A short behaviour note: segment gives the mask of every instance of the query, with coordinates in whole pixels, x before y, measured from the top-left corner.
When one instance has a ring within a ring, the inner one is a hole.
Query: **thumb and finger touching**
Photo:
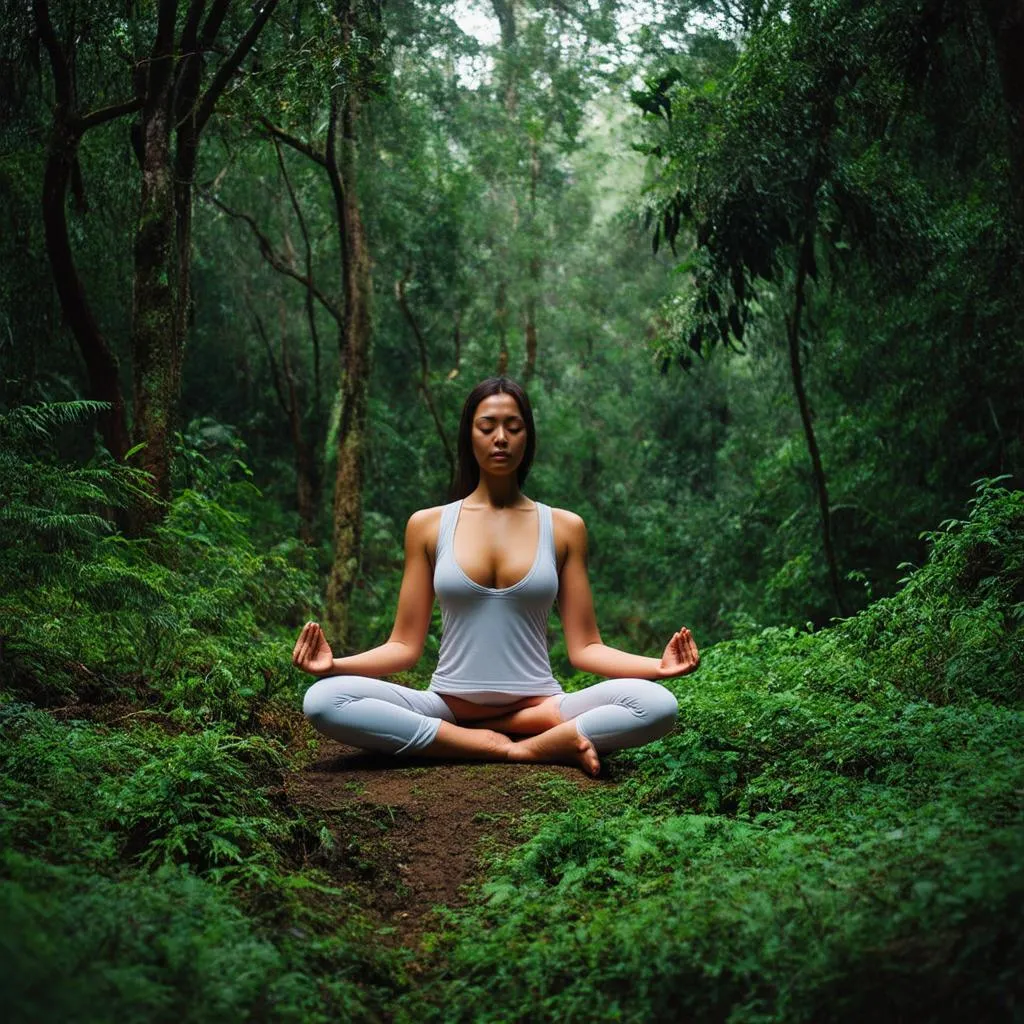
[[[301,666],[311,659],[326,641],[318,623],[311,621],[306,623],[300,633],[293,650],[293,664]]]

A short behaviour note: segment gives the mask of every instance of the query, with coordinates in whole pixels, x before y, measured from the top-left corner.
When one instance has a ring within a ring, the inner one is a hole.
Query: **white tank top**
[[[550,507],[536,501],[540,529],[538,548],[531,568],[522,580],[508,588],[487,588],[470,579],[454,559],[453,540],[463,501],[459,500],[443,506],[434,567],[434,587],[442,612],[442,635],[438,664],[427,689],[483,703],[499,704],[506,695],[509,703],[525,696],[548,695],[565,692],[552,674],[547,644],[547,620],[559,587]]]

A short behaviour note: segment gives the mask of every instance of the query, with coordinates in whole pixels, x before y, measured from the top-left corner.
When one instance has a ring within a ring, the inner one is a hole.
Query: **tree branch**
[[[346,236],[346,219],[345,188],[338,160],[337,146],[337,134],[338,124],[342,116],[337,89],[331,92],[330,110],[325,151],[325,163],[337,212],[337,226],[339,238],[339,249],[342,265],[342,276],[344,281],[349,281],[349,246]]]
[[[245,222],[256,238],[263,258],[278,272],[295,280],[308,289],[339,325],[343,329],[343,319],[340,311],[319,289],[310,277],[298,273],[276,252],[272,244],[250,215],[232,209],[208,191],[200,190],[199,194],[231,217]]]
[[[450,483],[454,479],[455,459],[444,429],[443,423],[434,403],[429,384],[429,363],[426,343],[408,303],[405,292],[406,285],[411,275],[411,267],[407,267],[404,276],[395,282],[395,293],[396,299],[416,340],[419,352],[421,374],[417,385],[426,403],[433,420],[449,465]]]
[[[79,135],[90,129],[127,114],[133,113],[141,109],[143,105],[143,100],[140,96],[134,99],[102,108],[85,115],[76,121]]]
[[[252,304],[251,295],[246,287],[247,304],[251,315],[256,325],[257,330],[265,345],[271,369],[274,388],[282,410],[287,418],[291,418],[291,410],[285,400],[280,383],[280,376],[274,353],[262,321]]]
[[[285,131],[271,122],[267,118],[260,116],[259,121],[270,134],[323,167],[328,167],[327,158],[317,151],[309,144]]]
[[[72,88],[70,71],[67,60],[52,24],[46,0],[33,0],[33,12],[40,38],[49,54],[55,89],[58,104],[69,110],[72,102]]]
[[[197,136],[201,133],[225,87],[251,49],[279,0],[264,0],[263,6],[233,51],[220,65],[199,104],[195,121],[195,132]]]
[[[291,203],[299,224],[306,252],[306,275],[310,281],[313,276],[313,258],[312,247],[304,217],[288,175],[279,138],[272,137],[279,166]],[[307,288],[306,297],[306,309],[314,351],[314,416],[319,421],[321,404],[320,359],[320,344],[315,315],[312,292]]]
[[[183,58],[187,60],[198,51],[198,36],[199,24],[203,14],[206,0],[192,0],[189,7],[180,40],[180,51]]]
[[[199,41],[199,47],[204,51],[211,48],[220,30],[221,25],[229,7],[230,0],[216,0],[203,26]]]

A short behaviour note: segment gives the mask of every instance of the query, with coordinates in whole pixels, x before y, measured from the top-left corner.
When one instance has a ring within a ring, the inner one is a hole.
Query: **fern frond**
[[[107,520],[91,513],[69,513],[26,504],[13,504],[0,508],[0,519],[25,524],[34,532],[45,534],[68,534],[81,537],[90,537],[98,533],[110,533],[115,527]]]
[[[65,402],[53,402],[32,406],[20,406],[0,416],[0,437],[17,441],[26,439],[31,435],[46,437],[54,427],[79,421],[89,415],[95,415],[111,408],[110,403],[92,400],[83,399]]]

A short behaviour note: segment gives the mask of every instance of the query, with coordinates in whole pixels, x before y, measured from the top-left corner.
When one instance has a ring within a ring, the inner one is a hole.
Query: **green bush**
[[[253,724],[259,704],[277,695],[294,702],[295,680],[289,663],[293,629],[319,601],[311,559],[289,540],[264,553],[254,549],[246,510],[259,495],[248,481],[249,472],[233,450],[218,462],[182,445],[181,458],[189,464],[191,478],[206,490],[186,489],[175,496],[162,523],[146,539],[128,540],[101,512],[124,506],[139,493],[140,473],[98,458],[98,465],[79,470],[59,464],[51,449],[50,436],[58,426],[98,411],[100,403],[78,402],[20,408],[0,417],[0,438],[7,444],[0,457],[0,489],[10,496],[0,517],[0,569],[6,579],[21,581],[0,604],[0,635],[3,641],[2,683],[9,693],[42,704],[129,699],[162,706],[180,722]]]
[[[447,967],[428,994],[436,1021],[701,1019],[737,1022],[1000,1019],[1024,992],[1016,966],[1024,955],[1024,761],[1024,720],[1020,712],[1024,495],[982,482],[968,521],[946,523],[931,539],[931,556],[897,594],[820,633],[772,627],[751,638],[721,643],[706,653],[698,673],[670,683],[681,704],[678,728],[656,744],[617,752],[605,760],[617,785],[575,798],[565,810],[544,817],[536,834],[494,867],[475,906],[450,915],[442,945]]]

